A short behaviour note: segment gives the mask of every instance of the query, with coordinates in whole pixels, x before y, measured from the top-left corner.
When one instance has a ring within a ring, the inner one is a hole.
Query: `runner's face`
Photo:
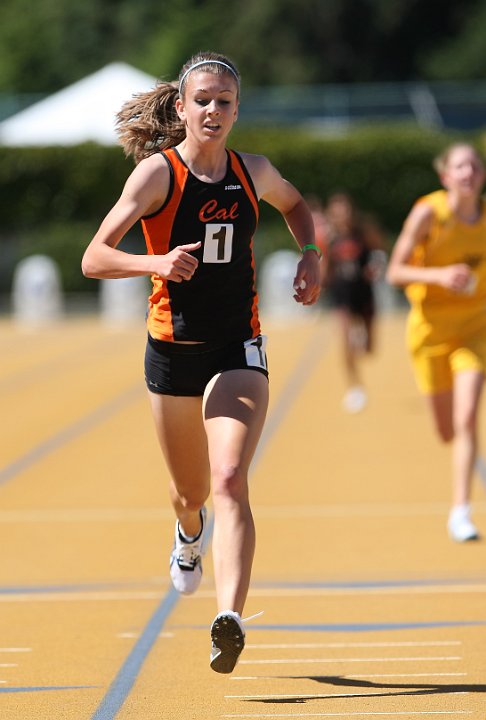
[[[176,101],[176,108],[180,118],[185,122],[188,135],[192,134],[199,140],[204,141],[225,140],[231,129],[237,117],[238,105],[238,90],[236,81],[229,72],[217,75],[203,71],[192,71],[186,81],[184,98]]]
[[[351,204],[348,198],[339,196],[330,200],[328,207],[328,214],[332,223],[338,228],[343,229],[349,228],[352,224],[353,216],[353,212]]]
[[[449,156],[445,170],[442,176],[442,181],[445,188],[451,191],[456,192],[463,196],[479,195],[485,180],[485,169],[480,159],[472,149],[464,146],[452,150]]]

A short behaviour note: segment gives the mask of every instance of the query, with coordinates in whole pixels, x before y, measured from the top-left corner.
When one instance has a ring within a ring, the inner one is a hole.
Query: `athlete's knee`
[[[472,434],[476,432],[477,418],[476,414],[472,410],[470,413],[464,414],[464,416],[456,418],[454,430],[456,435],[459,434]]]
[[[195,512],[201,509],[205,503],[207,497],[199,496],[179,496],[181,504],[184,509],[189,512]]]
[[[433,414],[433,420],[435,429],[440,441],[444,443],[450,443],[453,439],[455,434],[455,430],[452,418],[450,413],[441,413],[437,412]]]
[[[450,443],[454,438],[454,434],[455,436],[454,430],[450,425],[446,424],[442,424],[438,423],[436,426],[437,433],[441,442],[446,444]]]
[[[177,501],[184,510],[188,512],[196,512],[204,505],[209,495],[209,488],[185,488],[184,490],[174,487],[175,495],[173,499]]]
[[[451,443],[454,438],[454,433],[449,431],[445,432],[439,433],[439,438],[444,444],[448,444]]]
[[[213,496],[218,497],[230,498],[234,500],[239,500],[247,496],[247,479],[246,475],[239,466],[230,464],[222,464],[212,470]]]

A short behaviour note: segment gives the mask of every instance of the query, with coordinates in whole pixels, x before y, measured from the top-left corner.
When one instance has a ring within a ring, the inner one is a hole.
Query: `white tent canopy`
[[[90,141],[105,145],[117,144],[115,129],[115,116],[123,104],[138,92],[144,92],[153,88],[157,82],[155,78],[123,63],[117,62],[111,64],[35,104],[0,123],[0,144],[11,146],[24,146],[73,145]]]

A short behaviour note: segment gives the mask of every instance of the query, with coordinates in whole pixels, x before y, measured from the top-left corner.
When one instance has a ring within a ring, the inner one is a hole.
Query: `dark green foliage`
[[[0,92],[17,93],[54,92],[114,61],[125,61],[155,76],[173,80],[188,57],[199,50],[211,49],[228,54],[239,66],[246,87],[298,84],[363,82],[465,78],[478,79],[484,76],[486,66],[483,34],[486,0],[443,0],[436,2],[421,0],[263,0],[246,0],[244,4],[222,0],[136,0],[85,0],[81,3],[62,0],[2,0],[0,9]]]
[[[121,184],[131,171],[132,167],[118,148],[101,148],[93,143],[71,148],[64,147],[16,149],[0,148],[0,182],[4,207],[2,214],[1,231],[34,227],[41,222],[82,220],[103,216],[115,201],[121,189]]]

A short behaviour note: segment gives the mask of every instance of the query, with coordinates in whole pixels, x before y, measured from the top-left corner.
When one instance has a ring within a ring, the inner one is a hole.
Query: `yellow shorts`
[[[416,382],[421,392],[428,395],[443,392],[452,389],[454,374],[462,371],[473,370],[486,373],[486,327],[475,328],[475,332],[467,333],[460,337],[459,327],[453,328],[453,323],[446,324],[441,328],[426,322],[423,317],[416,315],[412,312],[409,317],[407,328],[407,343],[411,356]]]

